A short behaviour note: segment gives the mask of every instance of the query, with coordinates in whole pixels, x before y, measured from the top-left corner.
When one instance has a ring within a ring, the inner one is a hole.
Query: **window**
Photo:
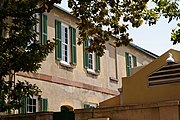
[[[83,44],[84,50],[84,68],[88,70],[86,71],[95,72],[100,72],[100,58],[97,54],[96,56],[96,53],[92,52],[93,53],[87,52],[86,47],[87,49],[90,45],[90,39],[86,41],[84,41],[84,46]]]
[[[34,34],[33,37],[34,38],[30,39],[31,40],[27,42],[27,46],[31,46],[32,44],[36,42],[37,44],[39,41],[39,32],[40,26],[39,28],[40,25],[38,21],[33,27],[34,32],[38,34],[35,36]],[[35,15],[34,13],[32,17],[37,19],[39,22],[39,16],[40,18],[39,13],[35,13]],[[25,50],[28,51],[28,49]]]
[[[34,98],[27,98],[26,101],[27,105],[27,109],[26,113],[31,113],[38,112],[38,98],[36,97],[32,97]]]
[[[61,21],[56,20],[55,23],[55,31],[56,45],[55,56],[56,60],[58,60],[62,62],[60,63],[67,64],[76,64],[76,29],[60,22]]]
[[[131,54],[126,52],[125,54],[126,60],[126,70],[127,76],[130,76],[130,69],[137,66],[137,60],[136,56],[135,56]]]
[[[23,107],[22,107],[20,112],[23,113],[32,113],[42,111],[47,111],[48,101],[46,98],[38,98],[38,96],[35,96],[31,98],[25,98],[25,96],[22,100],[23,104]]]
[[[88,69],[95,71],[95,57],[94,59],[95,53],[93,52],[89,52],[88,55]],[[90,40],[88,40],[88,46],[90,46]]]
[[[62,38],[61,36],[62,42],[62,61],[67,62],[65,63],[69,63],[69,31],[68,26],[67,26],[63,24],[62,23],[61,30]]]
[[[84,103],[84,108],[97,108],[99,106],[97,104],[93,103],[86,103],[85,105]]]
[[[35,24],[33,28],[35,32],[39,34],[40,25],[39,22]],[[39,21],[40,17],[39,13],[35,13],[34,15],[33,13],[33,17],[38,19]],[[37,35],[36,38],[37,41],[39,41],[39,35]]]

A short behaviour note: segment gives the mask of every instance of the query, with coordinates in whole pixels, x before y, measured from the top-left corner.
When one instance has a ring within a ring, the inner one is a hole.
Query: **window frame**
[[[88,48],[90,45],[90,40],[93,40],[93,37],[88,37],[88,39],[87,40],[83,42],[83,55],[84,67],[88,73],[90,73],[94,75],[98,75],[100,72],[100,57],[94,52],[90,53],[85,49]],[[89,60],[89,56],[92,55],[92,62],[93,64],[91,68],[90,69]]]
[[[32,113],[40,111],[38,109],[39,104],[38,103],[38,96],[34,96],[31,98],[27,98],[26,101],[27,105],[26,103],[26,113]],[[32,105],[28,104],[29,102],[27,101],[32,100]],[[33,105],[34,99],[36,101],[36,105],[34,105]],[[36,111],[33,111],[33,108],[35,106],[36,107]],[[32,111],[28,111],[30,110],[29,107],[32,107],[31,110],[32,108]]]
[[[87,62],[88,62],[88,66],[87,70],[93,72],[95,72],[95,65],[96,59],[95,61],[96,56],[95,58],[95,53],[93,52],[88,52],[88,61]],[[92,41],[88,40],[88,48],[90,46],[90,42]],[[92,56],[92,58],[90,59],[90,56]],[[91,62],[89,62],[90,60],[91,60]],[[93,39],[92,38],[92,40],[93,40]],[[90,64],[91,63],[93,64]],[[93,67],[90,67],[91,66]]]
[[[133,62],[133,55],[131,54],[129,54],[129,68],[133,68],[134,67]]]
[[[70,63],[70,33],[69,26],[67,24],[61,23],[61,61],[59,61],[63,64],[65,64],[69,65]],[[63,27],[67,28],[67,37],[67,43],[64,42],[66,42],[64,38],[62,37],[64,36],[65,38],[66,35],[64,34],[64,35],[62,34],[65,33],[65,31],[63,32]],[[63,55],[65,54],[63,51],[63,46],[67,46],[67,56]],[[64,56],[67,57],[67,62],[66,59],[62,57],[64,57]]]
[[[76,47],[76,27],[73,27],[68,24],[64,23],[63,23],[59,20],[55,19],[55,37],[56,41],[55,50],[55,60],[59,61],[60,63],[60,65],[71,68],[73,68],[72,64],[73,65],[76,65],[77,63],[76,50],[77,52]],[[66,36],[68,37],[67,38],[67,42],[66,44],[65,37]],[[65,35],[65,28],[67,31],[67,35],[66,35]],[[65,50],[67,51],[67,55],[65,54]],[[65,49],[63,49],[64,47]],[[67,61],[66,59],[67,57]],[[66,48],[65,47],[66,45]]]
[[[129,76],[130,76],[131,72],[130,71],[131,68],[137,67],[137,57],[132,54],[128,52],[125,52],[126,66],[126,75]]]

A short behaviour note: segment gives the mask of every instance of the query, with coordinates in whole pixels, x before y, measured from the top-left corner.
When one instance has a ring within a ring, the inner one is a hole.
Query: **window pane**
[[[62,38],[61,36],[62,40],[62,61],[69,62],[68,59],[68,55],[69,57],[68,53],[70,52],[68,52],[69,48],[68,40],[69,42],[68,37],[68,33],[69,35],[68,31],[68,27],[67,26],[63,26],[63,24],[61,28]]]
[[[89,53],[88,57],[89,69],[92,69],[93,71],[93,56],[94,54],[93,53]]]
[[[33,98],[33,99],[28,98],[27,101],[27,113],[37,112],[37,109],[36,108],[38,104],[37,102],[37,98]]]
[[[29,99],[29,105],[32,105],[32,99]]]
[[[33,106],[33,112],[36,112],[36,106]]]
[[[29,106],[29,111],[27,112],[34,112],[32,110],[32,106]]]
[[[36,99],[33,99],[33,105],[36,105]]]

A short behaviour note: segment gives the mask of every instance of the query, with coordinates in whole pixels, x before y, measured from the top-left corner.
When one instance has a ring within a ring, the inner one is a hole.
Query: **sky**
[[[170,41],[171,34],[171,30],[175,28],[176,26],[176,22],[168,23],[166,19],[161,18],[157,23],[158,24],[151,26],[146,25],[148,24],[143,24],[141,27],[137,28],[131,28],[129,29],[130,37],[133,38],[133,43],[151,52],[160,56],[161,55],[170,49],[180,50],[180,44],[175,45],[174,46],[172,41]],[[70,11],[70,9],[68,7],[67,0],[62,0],[61,4],[58,5],[68,11]]]

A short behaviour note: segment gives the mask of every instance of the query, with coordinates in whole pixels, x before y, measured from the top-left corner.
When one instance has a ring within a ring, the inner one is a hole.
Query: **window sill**
[[[71,68],[72,68],[73,70],[74,66],[64,61],[60,61],[60,65],[64,67]]]
[[[118,84],[116,83],[118,83],[118,79],[111,77],[109,77],[110,82]]]
[[[87,69],[87,73],[90,74],[97,76],[100,74],[91,69]]]

